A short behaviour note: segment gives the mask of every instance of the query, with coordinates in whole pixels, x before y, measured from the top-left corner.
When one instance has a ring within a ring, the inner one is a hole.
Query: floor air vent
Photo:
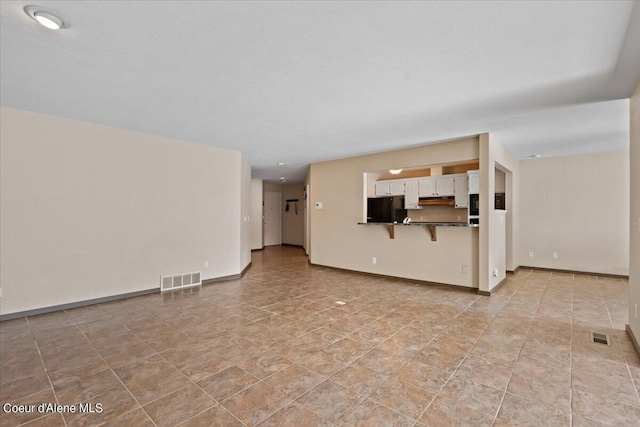
[[[178,289],[201,285],[201,272],[194,272],[192,273],[188,273],[171,276],[165,276],[161,277],[161,291],[175,290]]]
[[[591,340],[593,343],[597,343],[606,345],[610,345],[610,341],[608,335],[591,332]]]

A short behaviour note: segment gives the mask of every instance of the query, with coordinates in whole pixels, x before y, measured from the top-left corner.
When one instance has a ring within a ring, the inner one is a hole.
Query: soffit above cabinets
[[[479,161],[475,161],[471,162],[462,162],[454,164],[422,166],[421,167],[403,168],[399,174],[392,174],[387,170],[376,171],[375,173],[379,174],[378,180],[404,179],[409,178],[423,177],[454,174],[465,173],[470,170],[475,170],[479,169]]]

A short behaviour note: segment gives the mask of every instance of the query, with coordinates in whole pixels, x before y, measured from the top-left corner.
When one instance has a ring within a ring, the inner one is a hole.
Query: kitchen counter
[[[472,224],[457,222],[424,222],[414,221],[416,222],[404,223],[391,223],[393,222],[383,223],[378,222],[372,223],[363,223],[361,222],[357,225],[383,225],[387,227],[389,234],[390,239],[395,239],[395,226],[423,226],[427,228],[431,235],[431,241],[437,241],[436,227],[456,227],[477,228],[480,226],[477,224]]]
[[[371,223],[363,223],[361,222],[357,225],[377,225],[410,226],[440,226],[463,227],[471,227],[476,228],[480,226],[477,224],[472,224],[457,222],[424,222],[415,221],[408,223],[401,223],[403,222],[393,223],[390,222],[386,223],[377,222]]]

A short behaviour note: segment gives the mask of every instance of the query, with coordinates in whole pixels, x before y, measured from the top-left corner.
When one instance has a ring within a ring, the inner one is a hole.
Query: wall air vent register
[[[195,272],[191,273],[188,273],[170,276],[161,276],[161,292],[167,291],[186,288],[201,285],[201,272]]]

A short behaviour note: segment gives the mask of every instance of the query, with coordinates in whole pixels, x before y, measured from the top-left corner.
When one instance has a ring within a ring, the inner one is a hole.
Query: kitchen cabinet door
[[[420,206],[418,206],[419,197],[418,194],[418,181],[405,181],[405,209],[420,209]]]
[[[467,176],[460,176],[455,178],[455,208],[468,208],[468,181]]]
[[[379,182],[375,183],[375,196],[384,196],[389,195],[390,191],[390,187],[389,182]]]
[[[449,177],[447,178],[436,178],[436,190],[435,192],[437,196],[453,196],[455,193],[455,187],[454,178]]]
[[[405,193],[405,182],[403,181],[391,181],[390,183],[389,194],[393,196],[397,196],[404,195]]]
[[[468,178],[469,178],[468,190],[469,194],[479,194],[479,190],[480,178],[479,174],[469,174]]]
[[[434,179],[423,179],[418,182],[419,190],[419,197],[430,197],[436,195],[436,185]]]

